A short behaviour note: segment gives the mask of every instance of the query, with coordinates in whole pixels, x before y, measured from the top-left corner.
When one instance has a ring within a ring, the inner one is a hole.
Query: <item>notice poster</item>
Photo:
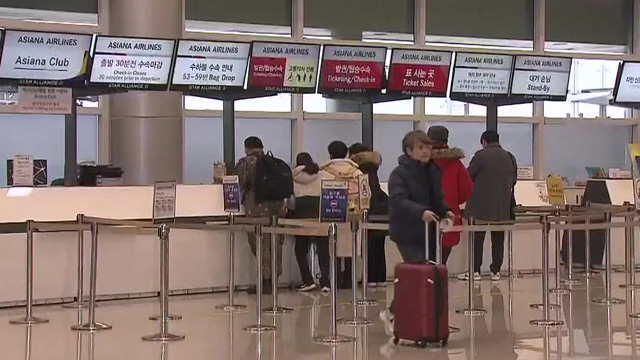
[[[175,220],[176,202],[176,181],[170,181],[168,182],[156,182],[154,185],[153,214],[153,219],[154,223],[160,221]]]
[[[91,85],[136,90],[166,90],[168,83],[175,43],[175,40],[130,38],[103,36],[98,36],[96,41],[90,79]]]
[[[518,166],[517,173],[517,179],[520,180],[533,180],[534,178],[534,170],[533,166]]]
[[[632,175],[634,186],[634,196],[636,209],[640,210],[640,144],[633,143],[628,145],[629,155],[631,160],[632,168]]]
[[[320,50],[320,45],[313,45],[282,43],[254,42],[252,45],[250,66],[248,78],[248,88],[270,91],[294,93],[314,93],[316,88]]]
[[[26,113],[49,114],[71,114],[72,92],[71,88],[53,87],[28,87],[20,86],[18,87],[9,87],[0,90],[3,96],[0,100],[0,112],[9,113]]]
[[[524,56],[518,55],[515,59],[515,63],[510,96],[536,100],[546,100],[565,101],[567,96],[568,87],[572,61],[570,58],[531,56]]]
[[[224,211],[231,213],[236,213],[240,211],[240,201],[241,203],[239,180],[238,176],[223,176]]]
[[[339,46],[325,45],[324,49],[320,83],[319,87],[321,93],[336,94],[363,94],[380,92],[383,86],[384,72],[384,68],[386,57],[386,48],[382,47],[363,47]]]
[[[387,93],[399,93],[403,95],[415,96],[446,97],[449,77],[449,71],[452,55],[450,52],[443,52],[416,50],[393,49],[391,63],[389,71],[389,80],[387,86]]]
[[[455,62],[451,92],[451,97],[456,99],[465,98],[492,98],[498,96],[508,96],[511,76],[511,71],[513,60],[513,55],[462,53],[457,53]]]
[[[359,199],[360,209],[369,209],[370,207],[372,194],[371,191],[369,179],[369,174],[358,175],[358,181],[359,193],[358,195]]]
[[[617,82],[614,91],[614,103],[640,103],[640,63],[636,62],[622,62],[622,69],[618,76]]]
[[[14,156],[12,166],[13,164],[13,171],[12,175],[13,179],[13,186],[28,186],[30,187],[34,185],[34,160],[32,155],[22,154],[18,154]]]
[[[561,176],[553,175],[549,175],[546,180],[547,188],[549,203],[555,206],[563,206],[567,203],[565,201],[564,186],[563,181]]]
[[[184,40],[179,40],[170,89],[181,91],[222,91],[232,88],[239,89],[243,88],[249,55],[250,43],[240,43]]]
[[[11,83],[30,86],[83,86],[88,72],[89,53],[92,39],[92,35],[22,31],[7,30],[4,35],[0,65],[0,80],[5,83]]]
[[[348,205],[348,181],[337,181],[323,180],[321,183],[320,219],[321,222],[332,222],[339,223],[347,221]]]

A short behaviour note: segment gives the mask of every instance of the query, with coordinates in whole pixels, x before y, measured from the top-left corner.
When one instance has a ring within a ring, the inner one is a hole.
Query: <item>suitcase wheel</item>
[[[448,342],[448,337],[445,337],[442,341],[442,346],[445,347],[447,346]]]
[[[394,345],[398,345],[399,341],[399,338],[398,337],[394,337],[393,342]]]
[[[417,343],[420,348],[426,348],[427,346],[427,341],[423,339],[418,342]]]

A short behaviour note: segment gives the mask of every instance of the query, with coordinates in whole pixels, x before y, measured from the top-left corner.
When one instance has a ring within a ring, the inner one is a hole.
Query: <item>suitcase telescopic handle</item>
[[[442,264],[442,249],[441,238],[440,225],[439,221],[434,221],[435,231],[435,252],[436,250],[435,259],[435,263]],[[430,237],[430,233],[429,229],[430,227],[430,223],[425,223],[425,261],[430,263],[430,253],[429,249]]]

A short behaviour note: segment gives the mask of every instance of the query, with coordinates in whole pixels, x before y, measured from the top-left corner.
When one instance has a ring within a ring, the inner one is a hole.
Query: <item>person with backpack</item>
[[[463,150],[459,148],[450,148],[448,145],[449,131],[445,126],[431,126],[426,133],[433,142],[432,159],[437,164],[441,171],[442,175],[442,188],[447,205],[452,209],[456,217],[454,221],[454,225],[462,225],[461,212],[460,206],[468,201],[471,196],[473,189],[473,183],[467,170],[461,160],[465,157]],[[453,232],[449,232],[442,235],[442,261],[445,266],[453,247],[460,242],[460,233]]]
[[[403,154],[398,160],[399,165],[392,171],[389,180],[389,227],[391,239],[396,244],[404,263],[424,263],[426,259],[426,235],[427,225],[430,233],[429,252],[431,261],[435,259],[435,226],[430,226],[438,221],[446,219],[453,219],[455,215],[446,204],[442,189],[440,168],[432,161],[432,141],[424,131],[412,131],[405,136],[402,141]],[[385,324],[386,332],[393,332],[393,326],[394,310],[392,302],[388,309],[384,310],[380,313],[380,318]]]
[[[381,189],[378,173],[379,168],[382,163],[382,156],[377,152],[373,151],[368,147],[360,143],[355,143],[349,147],[349,153],[350,159],[356,163],[361,171],[369,177],[369,183],[371,191],[371,195],[369,215],[388,215],[388,195]],[[368,278],[369,286],[375,286],[386,283],[386,266],[385,241],[388,231],[374,230],[368,230]]]
[[[349,221],[359,215],[360,211],[358,197],[359,190],[358,181],[358,177],[363,174],[356,163],[347,158],[348,154],[348,148],[344,142],[340,141],[334,141],[328,145],[328,149],[330,160],[319,167],[321,169],[323,179],[334,180],[343,180],[348,181],[349,185],[348,196],[348,203]],[[338,269],[338,287],[344,289],[351,288],[351,258],[342,256],[340,263],[342,263],[342,270]],[[342,231],[339,228],[338,235],[338,255],[346,253],[350,254],[352,239],[350,231]]]
[[[246,156],[239,160],[235,168],[235,173],[239,178],[239,183],[242,194],[242,203],[247,217],[260,218],[284,217],[286,210],[285,202],[293,193],[293,175],[288,165],[281,160],[274,157],[270,152],[265,154],[263,142],[258,137],[250,136],[244,142]],[[271,236],[263,233],[262,254],[263,293],[268,294],[272,291],[271,281],[276,281],[282,270],[282,252],[283,238],[278,242],[277,247],[278,254],[276,275],[271,274]],[[252,251],[256,256],[256,238],[254,233],[248,233],[248,239]],[[255,293],[256,289],[254,287],[249,289],[248,293]]]
[[[310,154],[306,153],[297,154],[296,161],[296,167],[293,172],[294,186],[294,206],[293,217],[299,219],[313,219],[317,220],[319,216],[321,185],[321,176],[318,165],[313,160]],[[316,290],[316,285],[313,276],[310,271],[309,267],[308,258],[309,247],[314,243],[316,244],[321,274],[320,284],[322,292],[326,293],[330,291],[329,270],[329,243],[326,237],[322,238],[305,236],[297,236],[295,246],[295,254],[302,279],[302,284],[297,290],[300,292],[306,292]]]

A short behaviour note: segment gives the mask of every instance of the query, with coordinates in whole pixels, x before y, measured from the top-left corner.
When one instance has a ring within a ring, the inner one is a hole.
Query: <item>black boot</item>
[[[263,295],[267,295],[272,294],[272,287],[270,279],[264,279],[262,283],[262,293]],[[252,286],[247,289],[247,294],[251,294],[252,295],[257,293],[257,288],[256,286]]]

